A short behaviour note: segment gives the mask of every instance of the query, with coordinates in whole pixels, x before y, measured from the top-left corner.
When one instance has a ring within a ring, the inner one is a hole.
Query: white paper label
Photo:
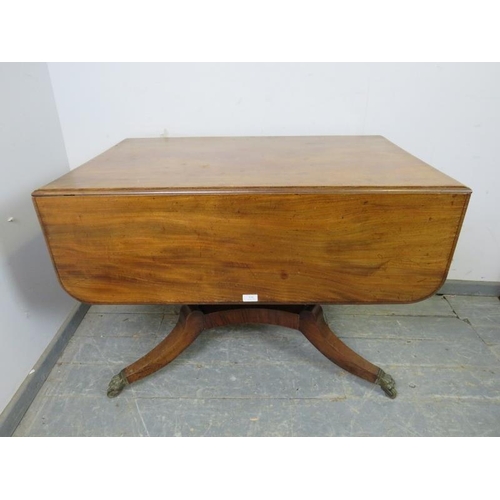
[[[258,295],[256,294],[243,294],[242,296],[243,302],[258,302]]]

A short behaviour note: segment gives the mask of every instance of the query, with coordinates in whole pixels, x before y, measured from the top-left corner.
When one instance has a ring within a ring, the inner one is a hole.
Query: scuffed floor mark
[[[141,412],[138,405],[137,401],[138,400],[134,398],[134,404],[141,422],[143,426],[147,437],[151,437],[150,436],[148,429],[144,420]]]

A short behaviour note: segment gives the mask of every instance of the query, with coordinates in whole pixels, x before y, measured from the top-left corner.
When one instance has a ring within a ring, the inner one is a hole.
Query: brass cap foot
[[[128,384],[128,382],[122,370],[121,372],[113,377],[110,382],[108,387],[107,394],[108,398],[113,398],[119,395],[122,391]]]
[[[375,383],[381,386],[382,390],[392,399],[396,398],[397,394],[397,391],[395,387],[396,383],[392,376],[386,373],[380,369]]]

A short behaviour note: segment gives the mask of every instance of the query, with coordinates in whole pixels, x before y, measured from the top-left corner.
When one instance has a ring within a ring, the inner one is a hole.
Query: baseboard
[[[90,307],[88,304],[78,304],[71,312],[53,339],[47,347],[34,367],[34,372],[27,377],[0,416],[0,437],[5,437],[12,436],[15,430],[34,399],[76,330]]]
[[[447,280],[445,283],[437,293],[439,295],[457,295],[480,296],[487,296],[500,297],[500,282],[478,281],[454,280]]]

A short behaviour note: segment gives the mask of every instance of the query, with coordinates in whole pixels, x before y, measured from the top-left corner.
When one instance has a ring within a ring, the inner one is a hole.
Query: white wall
[[[500,156],[500,65],[493,64],[111,64],[50,64],[49,68],[71,169],[127,137],[170,136],[252,135],[381,134],[418,157],[470,186],[474,192],[449,277],[455,279],[500,281],[500,223],[500,176],[497,169]]]
[[[32,204],[30,195],[33,190],[61,175],[69,169],[49,76],[47,64],[11,64],[1,63],[0,68],[0,319],[0,412],[4,409],[76,303],[61,288],[56,279]]]

